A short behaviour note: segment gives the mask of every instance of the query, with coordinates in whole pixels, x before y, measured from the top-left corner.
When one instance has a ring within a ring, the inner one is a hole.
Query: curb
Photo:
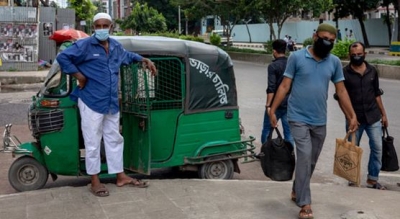
[[[368,54],[374,54],[385,55],[389,55],[389,52],[377,51],[370,50],[369,52],[368,50]]]
[[[263,50],[264,46],[263,44],[234,44],[235,47],[239,47],[254,48],[262,48]]]
[[[2,86],[9,85],[26,84],[43,83],[46,77],[40,76],[36,76],[32,75],[34,76],[4,76],[0,76],[0,85]]]

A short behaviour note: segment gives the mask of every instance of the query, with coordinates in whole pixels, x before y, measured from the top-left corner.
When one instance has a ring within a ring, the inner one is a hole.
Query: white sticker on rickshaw
[[[44,151],[48,156],[51,152],[52,152],[50,148],[47,146],[45,146]]]
[[[219,95],[221,105],[222,104],[228,104],[227,93],[228,90],[229,92],[229,86],[223,83],[220,77],[215,72],[209,71],[209,66],[203,62],[199,60],[191,58],[189,58],[190,64],[190,65],[200,71],[198,72],[202,74],[204,73],[207,77],[211,79],[214,84],[216,90]]]

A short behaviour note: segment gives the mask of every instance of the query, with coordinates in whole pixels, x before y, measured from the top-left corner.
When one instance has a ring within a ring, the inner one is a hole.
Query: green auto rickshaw
[[[154,77],[139,63],[121,67],[120,74],[120,95],[121,131],[124,138],[124,168],[128,172],[150,175],[153,168],[177,167],[181,170],[198,171],[200,179],[232,179],[234,172],[240,172],[238,162],[240,158],[251,160],[254,155],[254,137],[244,137],[240,121],[235,78],[233,64],[228,54],[217,47],[198,42],[162,37],[138,36],[113,37],[121,43],[126,50],[138,53],[152,60],[158,68],[158,75]],[[9,152],[18,157],[11,165],[8,176],[10,184],[18,191],[25,191],[39,189],[45,185],[50,174],[54,181],[58,175],[78,176],[86,175],[84,149],[84,143],[80,127],[80,117],[76,102],[71,101],[69,95],[77,85],[77,81],[68,75],[62,74],[56,61],[52,66],[42,88],[32,99],[28,114],[29,126],[35,141],[20,143],[17,138],[11,135],[11,124],[6,126],[3,137],[4,147],[2,151]],[[104,158],[101,165],[101,175],[107,175],[107,166]]]

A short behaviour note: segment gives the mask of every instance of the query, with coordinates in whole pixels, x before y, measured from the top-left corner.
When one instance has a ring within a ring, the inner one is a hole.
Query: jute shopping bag
[[[336,147],[334,159],[334,166],[333,173],[338,176],[348,180],[349,181],[353,182],[358,186],[360,186],[361,170],[361,162],[363,150],[355,144],[355,133],[351,134],[351,142],[348,141],[348,136],[349,138],[350,133],[347,133],[344,139],[336,139]]]

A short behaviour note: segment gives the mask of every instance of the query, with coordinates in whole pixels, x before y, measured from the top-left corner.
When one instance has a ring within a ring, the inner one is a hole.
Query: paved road
[[[265,65],[237,61],[234,61],[235,68],[241,119],[246,131],[245,135],[251,135],[257,138],[256,144],[259,149],[260,146],[259,137],[261,130],[263,112],[265,103],[266,71]],[[345,185],[345,181],[332,175],[332,169],[335,140],[337,138],[343,138],[345,134],[344,127],[344,118],[336,102],[330,97],[328,103],[329,110],[328,115],[328,132],[324,148],[313,178],[313,182],[326,183],[331,183]],[[14,123],[13,132],[22,141],[27,141],[32,139],[27,125],[26,114],[26,110],[29,104],[29,99],[36,92],[24,92],[20,93],[0,93],[0,132],[3,132],[3,127],[6,122],[10,122]],[[385,91],[383,98],[384,103],[386,107],[390,125],[389,129],[390,133],[396,139],[400,139],[400,115],[396,107],[400,105],[400,99],[395,96],[399,93],[400,81],[381,79],[381,86]],[[242,173],[234,175],[234,179],[268,180],[262,173],[261,169],[258,162],[241,164]],[[0,194],[12,193],[15,192],[8,184],[7,173],[8,168],[13,160],[9,154],[0,154]],[[88,179],[83,178],[77,179],[74,177],[61,177],[55,183],[48,181],[46,188],[70,185],[82,186],[88,183]],[[388,186],[391,190],[400,190],[395,184],[400,178],[399,172],[381,173],[381,182]],[[196,174],[188,174],[180,175],[172,174],[167,170],[157,170],[153,178],[189,178],[196,177]],[[363,183],[365,180],[365,176],[369,151],[367,137],[364,137],[361,144],[365,151],[363,158]],[[333,85],[331,85],[329,92],[331,97],[333,93]],[[400,151],[400,145],[395,142],[397,151]]]

